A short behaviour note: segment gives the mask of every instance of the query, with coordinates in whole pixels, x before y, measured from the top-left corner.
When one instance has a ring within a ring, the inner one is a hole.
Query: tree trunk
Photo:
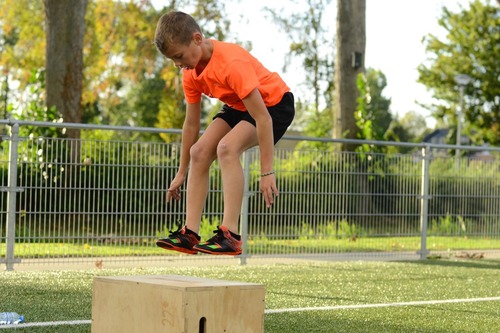
[[[47,107],[55,107],[63,117],[64,122],[81,123],[83,110],[81,104],[83,68],[83,46],[85,27],[85,14],[88,0],[44,0],[46,19],[46,99]],[[73,129],[67,129],[66,136],[73,139],[78,139],[81,131]]]
[[[364,59],[366,39],[366,25],[365,21],[366,5],[366,0],[337,0],[337,39],[336,43],[337,49],[335,67],[335,96],[334,119],[334,129],[333,133],[335,138],[343,138],[356,139],[358,130],[354,116],[357,106],[358,89],[357,88],[357,76],[364,71]],[[351,151],[355,149],[355,145],[344,145],[343,149]]]
[[[62,116],[64,122],[81,123],[83,111],[81,104],[83,72],[83,46],[85,27],[85,14],[87,6],[87,0],[44,0],[46,19],[46,103],[48,108],[55,107]],[[65,149],[59,152],[58,159],[61,163],[61,178],[58,185],[65,189],[60,191],[59,195],[63,196],[72,202],[77,202],[80,198],[77,188],[80,188],[80,180],[78,176],[80,168],[80,129],[67,129],[65,134],[68,139]],[[77,220],[80,216],[70,218]]]

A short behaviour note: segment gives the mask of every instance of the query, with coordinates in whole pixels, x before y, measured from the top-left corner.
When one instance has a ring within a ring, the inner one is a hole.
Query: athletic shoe
[[[156,242],[157,246],[167,250],[172,250],[184,253],[191,254],[197,254],[198,251],[192,248],[200,242],[200,237],[195,233],[184,227],[179,226],[177,231],[171,233],[167,239],[161,239]]]
[[[204,253],[215,255],[240,255],[242,242],[233,237],[227,228],[223,226],[220,226],[214,231],[215,235],[207,241],[194,246],[194,249]]]

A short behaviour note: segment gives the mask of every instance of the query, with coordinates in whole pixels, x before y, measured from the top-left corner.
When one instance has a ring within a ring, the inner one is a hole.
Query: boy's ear
[[[203,41],[203,37],[201,33],[199,32],[194,32],[192,37],[194,42],[195,42],[196,45],[201,45],[202,41]]]

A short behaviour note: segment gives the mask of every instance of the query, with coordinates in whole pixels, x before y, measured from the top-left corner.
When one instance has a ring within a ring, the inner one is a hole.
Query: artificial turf
[[[427,260],[410,262],[318,262],[236,266],[117,269],[74,271],[17,271],[0,273],[0,311],[15,311],[25,315],[26,323],[56,321],[91,320],[92,281],[95,276],[152,274],[156,275],[171,274],[260,283],[266,285],[266,309],[283,309],[439,300],[496,297],[500,296],[500,261],[488,260]],[[267,313],[265,317],[265,333],[326,332],[438,332],[472,332],[491,333],[500,332],[500,301],[484,301],[480,302],[371,308],[357,308],[295,312]],[[34,327],[0,330],[0,333],[5,331],[39,333],[43,332],[62,333],[90,332],[90,324],[44,327]]]

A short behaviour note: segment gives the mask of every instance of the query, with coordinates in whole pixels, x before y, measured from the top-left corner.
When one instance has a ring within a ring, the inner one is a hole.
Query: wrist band
[[[271,171],[264,173],[259,176],[263,177],[268,176],[273,174],[276,172],[272,171]]]

